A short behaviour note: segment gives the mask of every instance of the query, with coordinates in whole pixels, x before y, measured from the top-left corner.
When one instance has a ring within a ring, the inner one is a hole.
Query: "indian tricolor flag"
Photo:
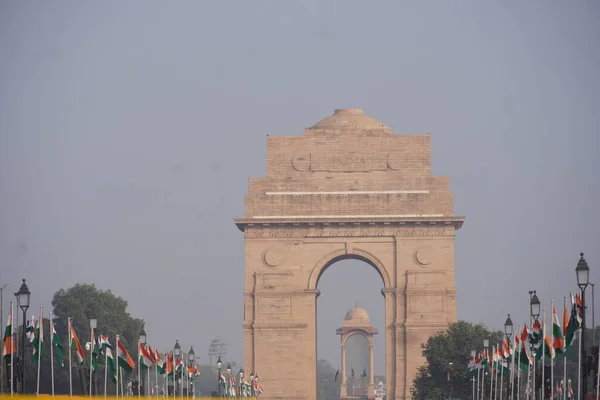
[[[55,327],[54,322],[52,318],[49,319],[50,327],[50,332],[52,344],[56,347],[56,351],[58,360],[61,367],[64,367],[63,356],[63,347],[59,337],[55,329]]]
[[[108,348],[112,349],[112,345],[111,345],[107,336],[101,335],[98,338],[98,344],[100,348],[100,351],[105,354],[105,349]]]
[[[147,368],[151,367],[155,364],[154,359],[152,355],[148,350],[144,344],[140,343],[138,345],[139,358],[139,362],[142,367]]]
[[[118,343],[118,366],[129,372],[135,367],[135,363],[134,361],[129,354],[124,346],[120,340]]]
[[[69,324],[70,340],[70,345],[72,349],[76,351],[77,359],[78,357],[78,361],[81,365],[84,362],[85,358],[85,354],[83,348],[82,348],[76,333],[70,320],[69,318],[68,326]]]
[[[561,327],[558,316],[555,308],[553,304],[552,311],[552,316],[553,324],[552,328],[553,336],[553,347],[557,354],[561,354],[565,351],[566,347],[565,346],[565,342],[563,334],[563,330]],[[563,318],[564,320],[564,315]]]
[[[168,354],[167,353],[166,360],[167,358],[164,369],[167,374],[168,378],[169,377],[173,375],[173,356]]]
[[[10,364],[10,360],[11,354],[16,354],[16,344],[13,339],[12,324],[12,310],[9,310],[8,321],[5,329],[3,341],[3,349],[2,354],[7,364]]]
[[[43,335],[44,332],[43,327],[43,323],[44,319],[42,314],[41,314],[36,326],[34,337],[32,344],[33,351],[32,358],[34,364],[37,365],[37,364],[41,358],[41,354],[43,354],[43,344],[44,340]]]
[[[519,358],[520,366],[519,366],[522,371],[527,372],[530,366],[533,365],[534,360],[529,350],[529,347],[527,341],[529,332],[527,324],[524,324],[523,330],[520,334],[520,353]]]

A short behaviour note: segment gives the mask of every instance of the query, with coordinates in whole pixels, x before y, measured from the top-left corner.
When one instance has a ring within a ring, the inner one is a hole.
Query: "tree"
[[[474,324],[463,321],[459,321],[449,326],[447,330],[438,333],[430,337],[426,344],[422,345],[423,351],[422,353],[426,360],[426,364],[419,368],[411,390],[413,400],[434,400],[448,398],[469,398],[472,393],[472,378],[465,377],[472,350],[479,352],[483,350],[483,339],[489,339],[490,347],[501,342],[504,336],[501,331],[491,331],[481,324]]]
[[[337,382],[335,379],[336,371],[327,360],[319,360],[317,363],[317,371],[318,387],[317,400],[328,400],[339,399],[340,391],[341,376],[338,377]]]
[[[93,311],[98,319],[96,333],[108,336],[113,344],[116,334],[120,334],[121,340],[130,353],[135,357],[135,352],[140,332],[144,324],[143,320],[132,318],[127,311],[127,301],[114,295],[110,290],[104,291],[97,289],[94,285],[82,284],[78,284],[66,290],[61,289],[54,294],[52,302],[55,326],[64,349],[64,367],[60,366],[55,354],[54,366],[55,378],[55,393],[60,394],[69,394],[67,318],[71,317],[72,323],[83,348],[90,339],[90,328],[89,317]],[[51,337],[49,333],[49,324],[47,319],[44,324],[45,336],[44,349],[41,362],[40,383],[40,393],[51,393],[50,368],[50,353]],[[78,366],[73,353],[73,388],[74,394],[79,394],[88,390],[86,386],[89,375],[89,355],[86,354],[86,361],[85,366]],[[26,393],[35,393],[36,387],[37,367],[31,363],[31,345],[26,341],[25,353],[26,361]],[[102,377],[99,378],[98,387],[103,386],[103,368],[104,358],[100,356],[99,367]],[[114,385],[109,381],[109,389],[114,393]]]

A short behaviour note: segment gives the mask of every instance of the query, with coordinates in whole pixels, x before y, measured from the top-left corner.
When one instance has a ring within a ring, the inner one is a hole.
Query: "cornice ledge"
[[[274,225],[295,226],[307,226],[327,224],[345,223],[374,225],[383,224],[416,225],[425,223],[432,224],[454,225],[455,230],[461,229],[466,217],[458,216],[441,216],[429,217],[425,216],[405,217],[379,217],[375,216],[363,217],[358,216],[356,217],[347,216],[327,218],[320,218],[316,217],[298,219],[294,218],[235,218],[234,222],[240,231],[244,232],[247,226],[270,226]]]

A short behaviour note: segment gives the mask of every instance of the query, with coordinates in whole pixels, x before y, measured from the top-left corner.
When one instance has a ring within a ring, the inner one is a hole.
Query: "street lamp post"
[[[539,317],[541,313],[541,303],[537,295],[535,290],[533,291],[529,291],[530,299],[530,324],[533,328],[533,324],[537,322]],[[535,380],[536,376],[536,372],[535,355],[534,358],[532,372],[532,400],[535,400],[536,396],[536,385]],[[531,353],[534,354],[537,348],[537,345],[539,338],[532,335],[529,339]]]
[[[585,397],[587,393],[587,365],[585,341],[586,319],[586,312],[585,291],[589,283],[589,267],[584,257],[584,253],[582,252],[575,270],[576,272],[577,283],[581,291],[581,298],[583,306],[580,338],[581,342],[581,385],[580,389],[581,397]]]
[[[94,330],[96,329],[97,325],[97,318],[95,314],[95,311],[92,307],[89,314],[90,332],[90,360],[93,360],[93,354],[95,342]],[[92,396],[93,366],[92,362],[90,362],[89,387],[89,393],[90,397]]]
[[[175,363],[178,363],[178,360],[181,355],[181,347],[177,339],[176,342],[174,346],[174,352],[173,350],[174,358],[174,363]],[[177,384],[176,369],[176,365],[178,364],[175,364],[174,367],[174,396],[178,395],[177,394]]]
[[[513,323],[509,313],[508,315],[504,325],[505,332],[505,336],[509,344],[513,334]],[[507,393],[507,398],[509,398],[508,395],[509,397],[508,385],[510,385],[511,386],[510,391],[510,399],[512,399],[513,395],[513,384],[512,380],[513,376],[513,371],[509,366],[510,377],[507,377],[507,387],[506,385]],[[513,354],[513,367],[514,365],[514,357],[517,356]]]
[[[252,398],[253,396],[254,398],[254,372],[251,372],[250,377],[250,384],[251,388],[250,389]]]
[[[484,355],[487,359],[488,358],[489,340],[490,339],[484,339],[483,342],[484,351]],[[481,394],[480,398],[483,399],[485,398],[485,371],[484,371],[481,388]],[[491,394],[491,389],[490,392]]]
[[[23,314],[23,320],[21,348],[21,374],[21,394],[24,394],[25,382],[25,353],[26,321],[26,312],[30,305],[30,297],[31,293],[29,289],[26,284],[26,280],[22,278],[22,284],[19,290],[15,295],[17,299],[17,303],[21,309]]]
[[[141,349],[140,348],[141,346],[145,346],[147,342],[147,335],[143,327],[142,327],[140,332],[139,335],[139,341],[138,352],[139,353]],[[144,379],[143,374],[141,368],[138,368],[139,374],[140,376],[138,377],[139,381],[138,390],[138,397],[141,397],[141,393],[144,387]],[[140,362],[143,358],[138,354],[138,364],[140,364]],[[148,368],[148,376],[149,374],[149,366]],[[149,383],[149,378],[148,380],[148,385]]]
[[[188,353],[188,362],[192,367],[194,366],[195,354],[194,350],[192,345]],[[192,385],[191,381],[193,381],[193,375],[191,378],[189,372],[189,368],[186,372],[186,374],[188,378],[188,387],[187,389],[188,393],[188,397],[191,390]]]
[[[243,381],[244,372],[243,368],[240,368],[239,375],[239,390],[238,395],[241,396],[242,390],[242,379]]]
[[[218,373],[217,378],[217,389],[218,397],[221,397],[221,391],[220,384],[221,374],[222,362],[220,356],[219,356],[216,364]]]

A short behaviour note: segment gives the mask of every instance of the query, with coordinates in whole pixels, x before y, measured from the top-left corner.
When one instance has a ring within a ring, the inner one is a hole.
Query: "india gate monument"
[[[413,378],[423,361],[421,345],[432,335],[457,320],[454,259],[455,231],[462,226],[464,218],[455,216],[449,176],[432,176],[431,134],[394,134],[392,128],[367,115],[361,109],[340,109],[307,129],[299,136],[267,136],[267,158],[266,177],[249,179],[244,217],[234,221],[244,234],[245,246],[244,340],[244,370],[259,372],[265,399],[296,400],[315,400],[317,392],[317,309],[319,277],[331,264],[344,259],[361,259],[381,275],[385,309],[385,327],[378,335],[385,335],[385,373],[388,399],[409,399]]]

